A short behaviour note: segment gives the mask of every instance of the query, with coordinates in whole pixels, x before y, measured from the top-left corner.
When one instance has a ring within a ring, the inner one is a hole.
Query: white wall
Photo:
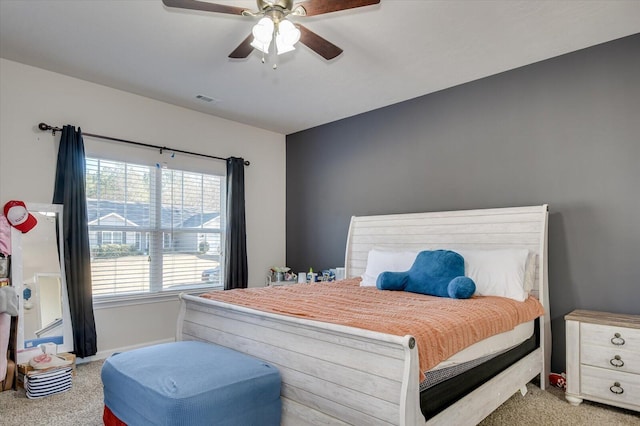
[[[0,206],[12,199],[44,203],[51,203],[59,137],[37,130],[37,123],[45,122],[56,127],[71,123],[87,132],[224,157],[233,156],[243,157],[252,163],[245,170],[247,238],[250,286],[263,286],[266,271],[270,266],[285,264],[285,136],[62,75],[10,61],[0,59]],[[104,355],[116,350],[174,338],[178,306],[177,301],[105,308],[97,306],[95,313],[98,338],[98,355]],[[200,171],[211,170],[224,172],[225,163],[178,155],[174,160],[147,150],[85,137],[87,155],[107,155],[114,158],[138,159],[145,158],[149,161],[166,161],[178,168],[185,164]]]

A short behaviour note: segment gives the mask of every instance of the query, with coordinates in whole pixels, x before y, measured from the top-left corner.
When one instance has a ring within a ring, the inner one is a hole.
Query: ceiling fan
[[[341,54],[343,50],[300,24],[294,24],[286,18],[290,16],[300,17],[311,16],[377,4],[381,0],[310,0],[302,1],[294,5],[292,0],[257,0],[258,11],[252,11],[245,8],[193,0],[162,0],[165,6],[175,8],[239,15],[250,17],[262,17],[253,28],[252,32],[228,57],[233,58],[246,58],[255,48],[268,54],[270,45],[274,44],[278,55],[295,49],[294,45],[299,41],[324,58],[330,60]]]

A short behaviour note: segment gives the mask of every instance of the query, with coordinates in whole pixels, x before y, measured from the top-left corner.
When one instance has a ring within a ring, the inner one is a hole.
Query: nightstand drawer
[[[581,386],[580,393],[586,397],[590,396],[598,398],[606,399],[610,401],[638,407],[640,403],[640,375],[621,372],[612,372],[612,371],[584,365],[580,367],[581,377]]]
[[[605,347],[592,345],[583,343],[580,350],[580,363],[596,367],[604,368],[615,371],[619,371],[640,374],[640,352],[620,349],[615,347]]]
[[[640,329],[635,329],[618,326],[585,323],[581,323],[580,326],[581,343],[584,345],[594,345],[606,347],[622,349],[630,351],[640,352]]]

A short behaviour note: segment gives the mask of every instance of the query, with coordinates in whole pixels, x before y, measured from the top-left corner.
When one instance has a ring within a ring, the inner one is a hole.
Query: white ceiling
[[[261,54],[255,50],[246,60],[231,60],[226,57],[250,33],[254,18],[166,8],[160,0],[52,0],[46,1],[0,0],[0,56],[9,59],[283,134],[296,132],[597,44],[640,32],[640,1],[594,0],[545,1],[525,0],[468,0],[426,1],[382,0],[379,5],[305,18],[295,18],[308,28],[344,49],[342,56],[328,62],[301,44],[295,52],[279,56],[277,69],[261,62]],[[255,9],[255,2],[238,0],[219,3]],[[216,99],[216,103],[205,103],[194,98],[200,94]]]

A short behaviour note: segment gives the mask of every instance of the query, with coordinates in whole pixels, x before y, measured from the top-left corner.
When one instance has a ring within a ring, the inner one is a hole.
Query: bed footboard
[[[283,425],[329,424],[394,425],[416,425],[425,423],[420,411],[418,389],[419,374],[417,349],[413,338],[409,336],[400,337],[349,327],[272,314],[189,295],[181,295],[181,307],[178,323],[177,339],[205,341],[228,347],[264,360],[277,367],[282,374]]]

